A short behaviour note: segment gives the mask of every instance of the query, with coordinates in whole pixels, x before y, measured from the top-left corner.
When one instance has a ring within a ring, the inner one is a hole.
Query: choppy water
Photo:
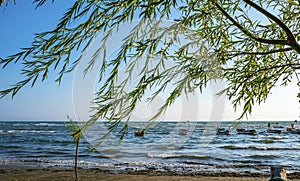
[[[144,137],[135,137],[133,133],[137,128],[141,128],[146,125],[144,123],[130,122],[128,132],[121,143],[118,140],[120,136],[117,130],[107,139],[93,152],[89,150],[99,142],[98,138],[104,135],[108,129],[107,123],[99,123],[88,129],[81,143],[79,155],[79,166],[90,168],[97,168],[109,170],[113,172],[121,172],[125,170],[156,170],[164,172],[171,172],[179,174],[193,174],[200,171],[211,172],[236,172],[269,173],[269,167],[272,165],[279,165],[286,166],[289,172],[300,172],[300,164],[299,160],[300,150],[300,135],[286,132],[279,134],[270,134],[266,133],[267,122],[242,122],[237,125],[233,122],[192,122],[188,123],[176,122],[162,122],[156,123],[146,131]],[[5,165],[13,164],[18,165],[52,166],[71,167],[74,163],[75,144],[63,122],[36,122],[21,121],[17,122],[7,121],[0,121],[0,164]],[[250,135],[240,135],[235,132],[236,127],[251,128],[255,128],[258,134],[254,136]],[[232,129],[232,135],[216,135],[216,129],[218,126]],[[179,129],[189,129],[189,135],[178,135]],[[288,127],[291,122],[279,122],[281,126]]]

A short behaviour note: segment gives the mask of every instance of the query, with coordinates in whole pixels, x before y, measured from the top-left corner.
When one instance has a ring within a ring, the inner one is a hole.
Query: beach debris
[[[269,181],[287,181],[286,168],[281,166],[271,166],[271,177]]]

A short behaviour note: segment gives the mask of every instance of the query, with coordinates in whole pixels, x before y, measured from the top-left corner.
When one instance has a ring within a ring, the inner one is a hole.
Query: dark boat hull
[[[221,128],[217,130],[217,135],[230,135],[231,134],[229,130],[225,130],[224,128]]]
[[[296,134],[300,134],[300,129],[291,128],[287,128],[287,131],[290,133]]]
[[[282,130],[273,129],[269,129],[268,131],[267,129],[267,133],[273,133],[278,134],[282,133]]]
[[[239,134],[252,135],[257,135],[257,134],[256,130],[249,130],[241,129],[237,129],[237,133]]]

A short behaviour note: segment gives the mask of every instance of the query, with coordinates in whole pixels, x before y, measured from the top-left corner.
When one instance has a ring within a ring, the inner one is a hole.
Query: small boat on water
[[[267,132],[268,133],[281,134],[282,132],[282,130],[276,129],[268,129]]]
[[[282,128],[282,126],[281,126],[277,123],[276,122],[274,126],[273,124],[273,128],[271,128],[271,123],[268,123],[267,133],[279,134],[283,131],[282,130],[277,128]],[[277,129],[272,129],[275,128]]]
[[[253,135],[257,135],[257,134],[256,130],[253,129],[247,130],[243,128],[239,128],[236,130],[238,134],[242,134]]]
[[[300,134],[300,129],[296,129],[291,131],[289,132],[295,134]]]
[[[144,136],[144,131],[146,130],[142,129],[140,130],[136,130],[134,133],[135,136]]]
[[[218,128],[217,131],[217,135],[230,135],[230,131],[225,129],[226,128]]]
[[[296,134],[300,134],[300,129],[292,128],[287,128],[286,130],[290,133]]]
[[[291,133],[296,134],[300,134],[300,129],[297,129],[289,131]]]
[[[178,131],[179,135],[188,135],[189,131],[189,120],[188,120],[183,123],[187,123],[187,129],[184,129],[182,128],[178,130],[179,132]]]
[[[179,135],[188,135],[188,131],[189,132],[187,129],[179,129]]]
[[[286,129],[289,133],[297,134],[300,134],[300,129],[296,128],[297,119],[296,121],[295,119],[294,123],[291,124],[289,128],[288,126]]]
[[[284,126],[280,125],[278,124],[280,123],[275,123],[273,126],[273,128],[284,128]]]

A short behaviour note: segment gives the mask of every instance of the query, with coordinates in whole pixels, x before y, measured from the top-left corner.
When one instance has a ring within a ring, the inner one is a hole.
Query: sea
[[[121,122],[118,129],[111,129],[109,121],[96,123],[86,129],[81,139],[79,149],[78,166],[84,168],[95,168],[105,170],[112,173],[128,173],[128,171],[154,171],[162,173],[170,173],[180,175],[195,175],[203,173],[235,173],[270,174],[270,166],[283,166],[287,168],[288,173],[300,172],[299,156],[300,152],[300,134],[292,134],[286,131],[286,127],[290,127],[291,121],[242,121],[238,122],[184,121],[165,121],[155,122],[150,125],[144,122]],[[75,142],[69,131],[70,125],[68,121],[0,121],[0,165],[32,166],[37,167],[58,167],[69,168],[74,166]],[[235,132],[237,128],[253,129],[257,130],[257,135],[246,135]],[[217,135],[216,128],[224,128],[231,131],[231,135]],[[266,133],[268,122],[275,129],[281,129],[282,133]],[[147,127],[144,136],[135,136],[134,131]],[[188,131],[186,135],[179,134],[181,128]],[[125,134],[120,133],[125,125]],[[82,126],[83,122],[78,122],[78,126]],[[110,130],[111,134],[107,135]]]

